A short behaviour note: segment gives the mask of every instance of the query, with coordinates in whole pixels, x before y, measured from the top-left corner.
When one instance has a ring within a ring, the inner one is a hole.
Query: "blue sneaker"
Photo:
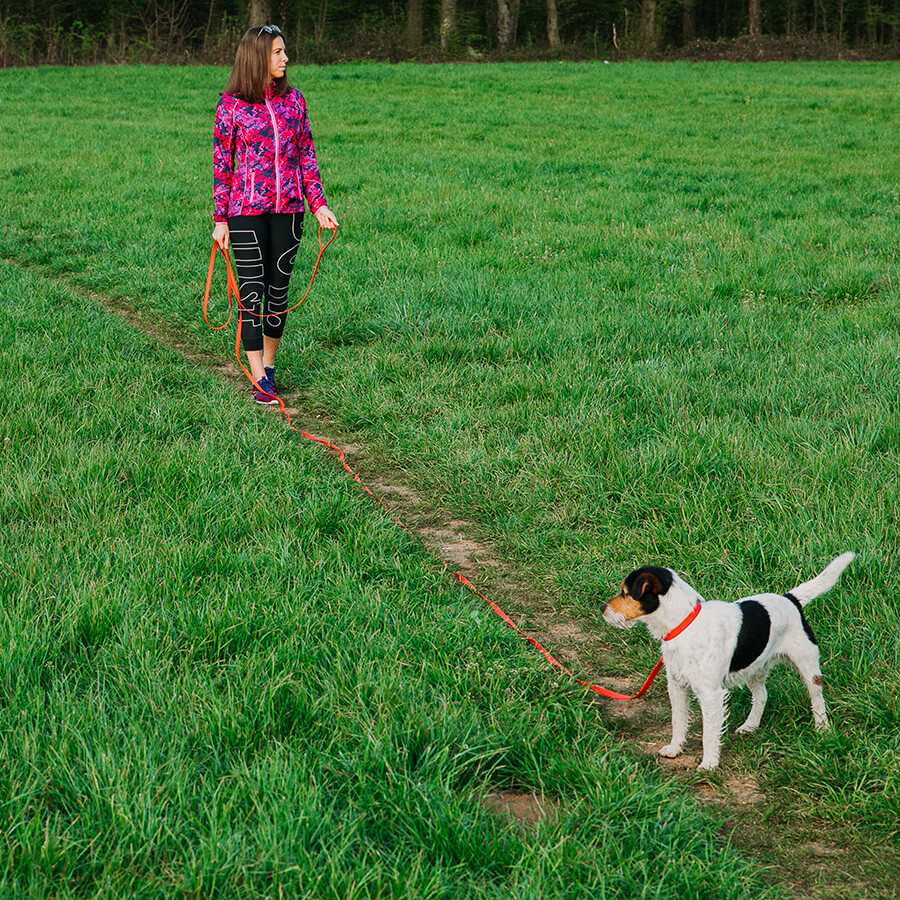
[[[271,383],[274,390],[277,390],[275,379],[275,373],[274,366],[264,366],[265,377],[268,378]]]
[[[267,376],[258,381],[259,389],[254,388],[254,396],[255,400],[258,404],[269,405],[277,405],[279,402],[272,380]]]

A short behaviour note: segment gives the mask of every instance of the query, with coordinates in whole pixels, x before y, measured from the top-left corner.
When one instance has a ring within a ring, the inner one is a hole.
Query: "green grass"
[[[0,302],[2,373],[2,616],[0,620],[0,848],[0,891],[5,896],[130,896],[326,897],[759,896],[757,878],[711,831],[711,822],[614,741],[570,681],[554,676],[473,596],[456,586],[314,446],[294,439],[209,374],[163,350],[70,291],[4,263]],[[559,818],[526,832],[486,811],[481,801],[499,787],[544,792],[562,803]]]
[[[802,871],[804,842],[823,835],[858,854],[874,897],[898,878],[898,497],[900,125],[895,115],[897,64],[350,66],[293,70],[308,99],[330,206],[343,224],[311,297],[289,323],[279,362],[288,382],[437,505],[474,519],[513,568],[591,630],[605,629],[596,609],[631,568],[646,561],[673,565],[709,598],[793,587],[846,548],[860,553],[838,589],[812,606],[835,732],[814,736],[801,684],[791,674],[775,675],[762,732],[724,745],[724,774],[753,772],[768,799],[754,821],[769,863]],[[204,331],[198,304],[209,250],[211,117],[225,70],[143,68],[1,71],[0,254],[50,281],[9,268],[2,301],[5,455],[3,565],[7,620],[8,687],[6,760],[24,760],[10,782],[9,821],[28,821],[32,844],[7,840],[7,884],[50,884],[35,847],[57,845],[73,891],[98,889],[108,871],[151,892],[224,880],[222,891],[266,892],[279,878],[324,879],[310,894],[471,894],[613,890],[727,895],[734,860],[672,785],[607,736],[609,726],[471,600],[451,589],[328,464],[204,375],[157,351],[77,298],[100,291],[196,348],[227,356],[231,339]],[[566,814],[534,841],[486,817],[472,798],[497,779],[562,797]],[[637,632],[597,669],[642,676],[657,651]],[[102,350],[69,322],[81,306],[81,320],[110,333]],[[669,841],[673,860],[650,870],[651,847]],[[15,384],[39,362],[34,389],[19,397]],[[111,793],[130,797],[126,822],[107,801]],[[502,834],[502,850],[484,850],[483,829]],[[309,234],[297,265],[308,272],[315,240]],[[405,682],[398,649],[422,680]],[[430,769],[419,791],[410,758]],[[416,596],[439,618],[409,612]],[[378,628],[393,649],[367,647]],[[272,511],[258,506],[276,483]]]

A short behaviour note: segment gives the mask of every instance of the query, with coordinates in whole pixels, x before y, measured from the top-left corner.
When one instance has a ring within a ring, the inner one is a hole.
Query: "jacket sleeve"
[[[213,172],[214,222],[227,221],[229,201],[234,175],[234,153],[235,137],[234,114],[235,100],[222,94],[217,107],[214,128]]]
[[[300,112],[300,124],[298,137],[299,153],[303,191],[311,212],[315,213],[320,208],[327,205],[317,161],[305,99],[297,90],[296,96]]]

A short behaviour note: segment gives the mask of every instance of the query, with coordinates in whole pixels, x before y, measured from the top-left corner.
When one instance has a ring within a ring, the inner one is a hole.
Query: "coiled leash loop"
[[[213,330],[222,330],[231,322],[233,303],[233,297],[237,299],[239,310],[239,319],[242,312],[262,319],[274,316],[283,316],[299,307],[309,295],[318,270],[319,265],[326,249],[336,237],[337,229],[333,229],[333,233],[330,239],[323,245],[322,240],[322,226],[319,226],[318,233],[319,251],[306,292],[294,305],[283,311],[265,314],[248,309],[242,306],[237,283],[230,262],[229,253],[214,242],[212,248],[203,303],[203,313],[206,324]],[[211,285],[217,252],[225,258],[227,275],[228,317],[222,325],[215,326],[210,323],[208,316],[208,308]],[[237,333],[240,334],[240,326]]]

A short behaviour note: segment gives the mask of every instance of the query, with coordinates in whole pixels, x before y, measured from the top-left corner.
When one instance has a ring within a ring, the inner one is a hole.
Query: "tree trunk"
[[[499,49],[503,52],[507,52],[513,49],[516,43],[516,29],[518,17],[520,0],[497,0],[497,12],[498,16],[497,31]]]
[[[657,44],[656,19],[655,14],[656,12],[657,0],[641,0],[641,12],[640,35],[642,45],[647,48],[655,48]]]
[[[215,0],[210,0],[209,11],[206,28],[204,36],[203,49],[204,53],[207,51],[214,11],[215,4]]]
[[[827,13],[824,0],[815,0],[814,4],[814,8],[818,8],[821,7],[821,34],[828,36]]]
[[[407,0],[407,40],[408,46],[412,49],[418,49],[422,46],[423,30],[422,7],[422,0]]]
[[[250,0],[249,5],[249,27],[259,27],[267,24],[271,24],[271,5],[270,0]]]
[[[561,46],[558,23],[558,12],[556,0],[546,0],[547,14],[547,32],[548,42],[551,50],[558,50]]]
[[[327,31],[328,19],[328,0],[323,0],[313,26],[313,34],[315,43],[323,43]],[[297,31],[300,31],[299,22]]]
[[[442,53],[447,53],[453,43],[456,34],[457,14],[457,5],[456,0],[441,0],[440,27],[440,48]]]
[[[682,37],[685,42],[693,40],[696,35],[695,14],[695,0],[683,0],[682,9]]]
[[[750,38],[759,38],[761,35],[761,9],[760,0],[749,0],[748,19],[748,30]]]

